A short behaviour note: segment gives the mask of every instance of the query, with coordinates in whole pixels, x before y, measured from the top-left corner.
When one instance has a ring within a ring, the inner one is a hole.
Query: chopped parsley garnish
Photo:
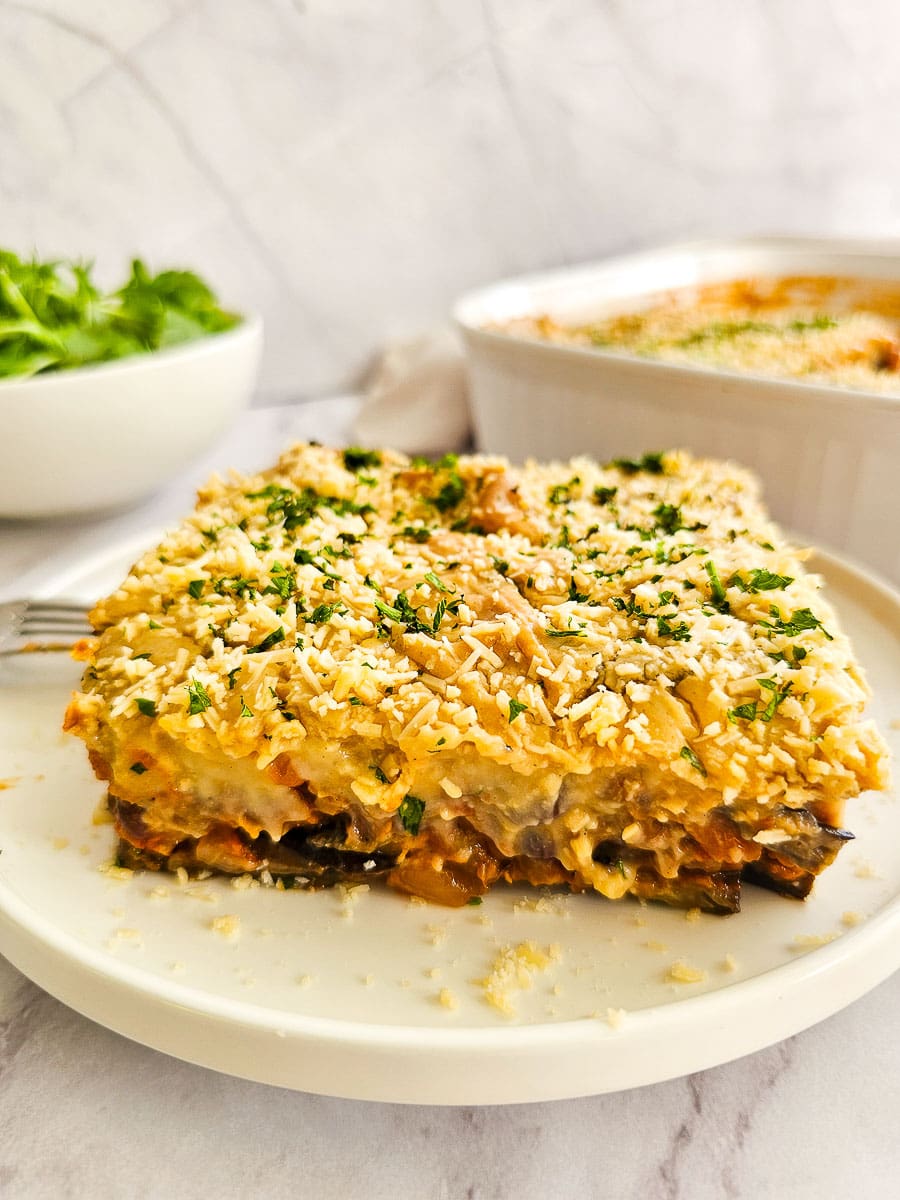
[[[203,684],[199,681],[191,680],[188,685],[188,692],[189,700],[188,711],[189,715],[195,715],[205,712],[211,705],[211,700]]]
[[[756,719],[757,713],[757,702],[745,703],[728,710],[726,715],[729,721],[733,723],[739,718],[743,720],[751,721]]]
[[[343,456],[344,465],[347,470],[355,473],[363,469],[377,467],[382,464],[382,457],[379,452],[366,450],[356,447],[345,449]]]
[[[145,773],[148,769],[144,764],[137,760],[136,762],[132,763],[129,770],[138,775]]]
[[[466,902],[467,906],[478,906],[482,905],[483,901],[482,897],[478,895],[472,895]]]
[[[569,601],[580,603],[590,603],[590,597],[588,593],[580,592],[575,583],[574,577],[571,577],[567,597]]]
[[[376,764],[371,764],[370,768],[378,781],[383,784],[388,784],[388,779],[382,768]]]
[[[243,694],[240,698],[241,709],[240,714],[240,718],[249,718],[254,716],[253,711],[246,705]]]
[[[754,594],[759,592],[784,589],[794,582],[794,578],[777,574],[764,569],[755,568],[750,571],[747,577],[736,571],[728,580],[729,586],[735,586],[745,592]]]
[[[241,672],[241,667],[236,667],[229,671],[227,675],[228,679],[228,687],[230,691],[235,689],[237,675]]]
[[[148,624],[148,629],[154,630],[158,630],[162,628],[160,624],[156,622],[152,619],[149,619]]]
[[[767,656],[775,662],[782,661],[789,665],[798,666],[800,662],[807,657],[808,651],[802,646],[796,644],[788,647],[786,651],[780,651],[768,653]]]
[[[206,581],[202,579],[196,579],[190,581],[188,585],[188,591],[191,597],[195,599],[199,599],[202,596]]]
[[[762,678],[757,680],[759,686],[771,693],[770,697],[764,708],[760,711],[759,702],[755,701],[740,705],[733,709],[727,711],[727,719],[733,723],[738,719],[752,721],[758,718],[767,723],[773,719],[778,708],[792,691],[793,685],[791,681],[787,682],[783,688],[779,688],[776,678]]]
[[[360,505],[346,498],[317,493],[314,489],[307,487],[298,492],[274,483],[258,491],[245,494],[247,499],[268,499],[266,514],[270,521],[280,518],[285,530],[289,531],[306,525],[320,508],[330,508],[338,517],[350,514],[365,515],[373,510],[371,505]]]
[[[560,639],[567,638],[581,638],[587,636],[584,629],[574,630],[576,629],[546,629],[547,636]]]
[[[378,598],[374,602],[376,609],[383,617],[405,627],[407,633],[419,633],[434,637],[446,612],[457,613],[462,600],[460,599],[449,604],[443,596],[438,602],[432,620],[424,619],[418,614],[425,612],[423,608],[416,609],[411,604],[405,591],[401,591],[396,597],[393,606]]]
[[[278,595],[282,600],[287,601],[295,589],[296,585],[296,575],[281,564],[276,562],[272,568],[270,582],[263,590],[263,594],[271,594]]]
[[[362,706],[364,702],[359,697],[355,696],[349,696],[349,703],[353,706]]]
[[[683,620],[677,624],[672,624],[671,620],[665,616],[657,614],[656,619],[658,636],[663,637],[668,637],[677,642],[685,642],[691,640],[692,635],[690,629]]]
[[[787,698],[793,687],[793,683],[788,680],[783,689],[779,689],[778,682],[775,678],[762,678],[757,681],[759,685],[770,692],[771,696],[765,708],[760,714],[760,718],[767,723],[772,719],[781,703]]]
[[[708,774],[704,765],[697,755],[689,746],[685,745],[680,752],[680,757],[684,759],[697,771],[704,777]]]
[[[731,609],[726,596],[726,591],[718,575],[717,569],[711,560],[707,560],[703,565],[710,582],[711,603],[719,612],[726,613]]]
[[[558,484],[551,487],[548,492],[548,502],[552,505],[558,505],[567,504],[571,502],[573,498],[573,489],[580,485],[581,481],[579,477],[573,476],[566,484]]]
[[[420,544],[427,542],[432,535],[432,530],[423,526],[418,526],[406,525],[401,531],[402,536],[406,537]]]
[[[455,589],[443,583],[434,572],[429,571],[425,574],[424,579],[439,591],[445,593],[452,594]]]
[[[423,456],[417,455],[411,459],[412,467],[427,468],[433,471],[447,471],[447,476],[436,495],[424,499],[443,513],[457,506],[466,495],[466,487],[458,471],[458,454],[449,453],[433,462]],[[399,519],[403,514],[398,512],[395,519]]]
[[[425,808],[425,801],[411,794],[407,794],[402,801],[397,811],[401,822],[405,830],[415,836],[419,831]]]
[[[606,465],[607,469],[615,468],[628,475],[633,475],[643,471],[655,475],[661,475],[665,473],[665,466],[663,460],[663,452],[646,453],[639,459],[629,459],[625,458],[615,459]]]
[[[490,557],[495,570],[501,575],[505,577],[509,571],[510,565],[507,560],[491,555]]]
[[[671,536],[681,530],[695,531],[706,527],[700,522],[689,526],[685,524],[683,515],[679,506],[661,502],[653,511],[653,515],[656,520],[656,524],[652,532],[656,534],[662,533],[667,536]]]
[[[597,486],[594,490],[593,494],[594,502],[601,506],[606,506],[613,500],[618,491],[618,486],[608,487]]]
[[[309,617],[309,621],[315,624],[325,624],[329,622],[334,614],[342,609],[341,602],[336,602],[331,604],[323,603],[316,606],[311,613]]]
[[[255,645],[247,648],[247,653],[261,653],[269,650],[285,640],[285,631],[282,625],[273,631]]]
[[[770,609],[770,614],[773,618],[773,622],[761,621],[761,625],[766,628],[789,637],[795,637],[805,631],[821,630],[826,639],[830,641],[834,638],[825,628],[820,620],[807,608],[794,611],[786,621],[782,616],[778,607],[773,605]]]
[[[509,701],[509,715],[508,720],[510,724],[523,712],[528,711],[529,707],[526,703],[520,701],[512,697]]]
[[[142,715],[149,717],[154,717],[158,714],[155,702],[150,699],[140,697],[135,700],[137,708]]]

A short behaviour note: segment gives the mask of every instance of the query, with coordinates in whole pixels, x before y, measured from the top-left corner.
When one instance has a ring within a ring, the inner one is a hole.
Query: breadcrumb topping
[[[464,820],[504,859],[555,861],[557,877],[617,899],[653,878],[654,894],[677,894],[680,867],[736,871],[806,834],[795,814],[806,809],[829,826],[839,824],[844,799],[886,780],[884,743],[862,714],[868,690],[817,578],[766,517],[753,479],[732,465],[670,452],[601,466],[586,459],[514,469],[503,458],[447,456],[433,464],[389,452],[345,451],[300,444],[263,475],[213,480],[201,491],[197,510],[138,561],[123,584],[91,614],[99,636],[65,726],[84,739],[116,798],[120,834],[164,855],[186,838],[204,846],[224,827],[278,842],[285,831],[331,814],[350,814],[391,844],[451,847]],[[216,843],[208,864],[273,883],[272,875],[234,861],[235,848]],[[726,812],[725,826],[707,843],[697,832]]]

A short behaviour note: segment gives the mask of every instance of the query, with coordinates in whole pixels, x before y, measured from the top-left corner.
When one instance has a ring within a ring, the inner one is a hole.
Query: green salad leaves
[[[117,291],[103,292],[92,280],[92,265],[73,262],[22,260],[12,252],[0,249],[0,377],[26,378],[35,374],[99,363],[175,345],[229,329],[240,323],[240,316],[223,310],[208,285],[192,272],[171,270],[152,275],[138,258],[132,262],[129,280]]]

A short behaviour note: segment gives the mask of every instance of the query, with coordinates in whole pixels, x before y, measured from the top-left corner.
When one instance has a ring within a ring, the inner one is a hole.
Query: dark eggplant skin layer
[[[219,843],[184,839],[167,854],[139,845],[140,813],[116,803],[114,807],[120,836],[116,863],[138,869],[198,872],[208,870],[226,874],[268,874],[290,887],[323,888],[381,878],[399,890],[419,894],[437,903],[458,907],[473,896],[483,895],[496,880],[565,887],[572,891],[585,890],[579,879],[555,860],[505,859],[472,830],[477,852],[469,863],[447,861],[437,870],[423,864],[433,856],[434,848],[418,855],[398,843],[360,849],[347,834],[347,823],[335,817],[316,825],[292,828],[277,843],[264,834],[252,841],[238,831],[224,831]],[[811,817],[803,837],[763,847],[756,861],[711,870],[685,865],[674,878],[665,878],[651,867],[651,855],[611,840],[601,843],[594,854],[598,861],[614,863],[618,859],[638,867],[631,892],[636,898],[723,915],[740,912],[742,883],[746,880],[790,898],[803,899],[809,894],[817,874],[833,861],[842,845],[854,836],[847,831],[823,825]]]

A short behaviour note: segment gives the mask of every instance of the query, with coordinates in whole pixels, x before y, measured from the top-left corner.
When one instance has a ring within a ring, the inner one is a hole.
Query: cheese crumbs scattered
[[[210,924],[210,928],[217,934],[228,940],[234,940],[240,935],[240,917],[235,914],[223,914],[223,915],[213,918]]]
[[[533,941],[525,941],[516,946],[508,945],[503,946],[494,960],[489,976],[479,982],[485,1000],[503,1014],[510,1017],[515,1016],[516,1011],[513,1001],[516,992],[532,989],[535,974],[545,971],[562,956],[559,945],[553,944],[541,950]]]
[[[666,975],[666,980],[673,983],[692,984],[704,982],[707,978],[707,972],[703,969],[692,966],[683,959],[679,959],[672,963]]]

